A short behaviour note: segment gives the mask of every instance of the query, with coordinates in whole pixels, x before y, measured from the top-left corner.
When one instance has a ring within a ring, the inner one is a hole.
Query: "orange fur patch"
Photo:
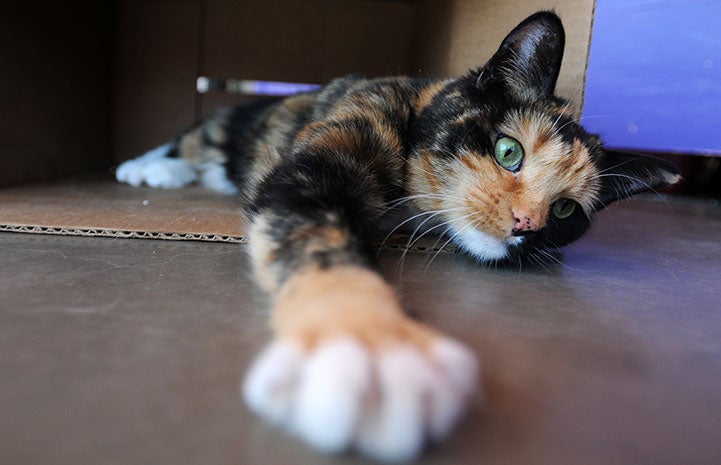
[[[309,125],[298,134],[298,140],[303,143],[304,150],[314,151],[315,150],[326,150],[348,154],[353,153],[360,147],[360,141],[357,134],[349,129],[328,127],[326,123],[318,122]]]
[[[178,148],[180,156],[192,164],[213,163],[222,163],[226,161],[226,156],[224,152],[214,147],[210,147],[203,143],[203,128],[198,128],[184,135],[179,142]],[[222,128],[216,127],[215,132],[222,131]],[[220,137],[217,133],[215,137]]]
[[[434,163],[435,155],[430,152],[424,152],[411,161],[409,168],[411,175],[409,185],[412,194],[435,194],[434,196],[417,198],[415,202],[421,209],[430,210],[443,208],[441,199],[437,195],[441,194],[442,188]]]
[[[448,83],[452,81],[449,80],[445,80],[441,81],[438,81],[424,88],[419,92],[418,96],[413,103],[413,109],[416,114],[421,112],[432,103],[433,100],[438,93],[443,90]]]
[[[201,129],[196,129],[183,136],[178,145],[178,150],[181,157],[194,162],[199,156],[201,152],[202,142],[201,144],[202,136]]]
[[[326,251],[336,249],[342,249],[347,245],[350,238],[346,232],[332,226],[313,227],[299,228],[291,237],[291,241],[296,242],[303,243],[305,248],[304,252],[304,256],[308,257],[317,252]]]
[[[506,175],[505,170],[499,169],[492,157],[483,157],[473,154],[464,154],[464,158],[469,157],[475,159],[475,170],[459,174],[458,188],[463,190],[467,199],[466,210],[474,215],[469,220],[478,222],[482,230],[498,238],[505,238],[509,235],[514,224],[512,212],[513,205],[512,201],[513,195],[518,189],[518,182],[514,177]]]
[[[224,124],[229,112],[226,110],[218,113],[218,116],[216,116],[206,123],[205,128],[205,132],[208,136],[215,144],[219,145],[226,144],[228,137],[228,135],[225,129]]]
[[[428,349],[437,335],[432,330],[408,318],[403,312],[393,289],[376,273],[355,266],[343,266],[327,270],[309,268],[292,276],[280,291],[275,299],[271,324],[278,337],[293,339],[309,349],[323,341],[350,335],[373,350],[380,350],[399,343],[408,343]]]

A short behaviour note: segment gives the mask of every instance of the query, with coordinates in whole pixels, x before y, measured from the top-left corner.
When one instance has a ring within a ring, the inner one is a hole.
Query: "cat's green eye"
[[[562,198],[553,203],[552,208],[552,212],[554,216],[560,219],[565,219],[572,215],[575,210],[577,204],[573,200]]]
[[[499,165],[508,170],[514,172],[518,171],[522,164],[524,157],[524,151],[522,145],[516,140],[510,137],[502,136],[496,141],[495,150],[495,158]]]

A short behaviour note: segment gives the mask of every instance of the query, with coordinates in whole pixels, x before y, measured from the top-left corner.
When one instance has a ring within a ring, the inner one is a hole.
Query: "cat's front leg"
[[[271,295],[274,339],[251,366],[243,385],[244,396],[251,409],[326,453],[354,449],[379,460],[396,462],[415,458],[428,440],[439,440],[449,433],[462,412],[477,382],[476,358],[464,347],[406,316],[392,287],[378,275],[372,237],[394,189],[392,183],[402,175],[397,165],[387,161],[393,154],[371,156],[381,143],[371,144],[358,137],[356,127],[336,123],[312,126],[302,145],[308,152],[294,151],[269,173],[260,184],[249,211],[249,246],[256,279]]]
[[[376,273],[360,266],[339,266],[326,269],[312,265],[293,274],[276,294],[271,322],[276,338],[257,358],[246,377],[243,390],[246,401],[253,411],[325,452],[337,452],[353,448],[372,458],[393,462],[409,460],[417,456],[427,441],[441,440],[451,431],[474,390],[478,374],[475,357],[460,344],[409,318],[404,314],[393,289]]]

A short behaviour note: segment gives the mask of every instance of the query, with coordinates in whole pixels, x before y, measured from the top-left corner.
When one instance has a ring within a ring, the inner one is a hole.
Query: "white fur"
[[[246,376],[243,391],[247,405],[259,415],[294,433],[321,451],[336,453],[353,447],[373,459],[389,462],[403,462],[417,457],[428,439],[439,440],[447,436],[461,415],[466,404],[475,387],[478,371],[476,360],[470,352],[458,343],[447,339],[439,340],[428,350],[400,343],[391,347],[372,351],[349,337],[323,342],[311,353],[302,354],[297,347],[288,342],[276,342],[260,354]]]
[[[479,230],[465,227],[461,227],[458,231],[452,231],[450,235],[454,236],[456,242],[465,250],[482,261],[490,261],[502,259],[508,256],[508,246],[520,244],[524,239],[521,237],[511,237],[508,239],[501,239]]]
[[[144,183],[151,187],[162,188],[178,188],[186,185],[196,180],[197,176],[192,166],[186,160],[174,158],[166,158],[171,148],[171,143],[156,148],[135,159],[124,162],[117,168],[116,177],[118,181],[127,183],[136,187]]]
[[[124,162],[120,165],[116,171],[116,179],[121,182],[125,182],[136,187],[141,185],[144,181],[142,171],[143,167],[155,160],[165,157],[171,148],[171,144],[165,144],[167,145],[160,146],[135,159]]]
[[[117,180],[137,187],[145,183],[149,186],[159,188],[179,188],[199,180],[202,186],[225,194],[237,194],[237,188],[228,178],[225,168],[220,163],[206,163],[199,165],[193,165],[183,158],[168,158],[167,155],[172,147],[171,143],[156,148],[135,159],[124,162],[117,168],[116,175]]]
[[[249,407],[271,422],[278,425],[288,425],[291,418],[292,401],[297,386],[300,368],[303,360],[300,348],[296,344],[280,342],[269,346],[258,356],[248,373],[243,388],[243,395]]]
[[[308,358],[303,370],[303,381],[296,394],[296,414],[293,420],[293,431],[302,438],[318,449],[325,452],[340,452],[349,446],[355,433],[356,423],[361,414],[363,396],[370,386],[370,363],[369,356],[361,345],[350,339],[342,339],[324,344]]]
[[[226,194],[234,194],[238,192],[237,187],[228,179],[226,170],[222,165],[215,163],[207,163],[199,166],[200,174],[200,184],[204,187]]]
[[[461,414],[465,406],[464,401],[475,391],[478,375],[478,366],[475,358],[470,357],[467,349],[453,340],[447,338],[438,342],[434,347],[432,353],[436,367],[442,371],[441,376],[434,377],[434,389],[435,395],[431,404],[430,429],[431,437],[436,440],[444,439],[451,430],[454,423]]]
[[[378,370],[379,396],[370,407],[362,425],[359,441],[359,448],[369,457],[391,462],[409,461],[419,453],[423,445],[427,426],[424,421],[431,418],[424,411],[428,405],[425,401],[433,399],[433,371],[421,353],[409,346],[390,351],[378,361]]]
[[[186,160],[175,158],[160,158],[145,165],[142,169],[142,173],[143,179],[148,186],[158,188],[179,188],[196,181],[197,175],[193,168]]]

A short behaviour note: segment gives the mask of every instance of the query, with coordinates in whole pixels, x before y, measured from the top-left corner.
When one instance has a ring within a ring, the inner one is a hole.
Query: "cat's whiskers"
[[[451,222],[465,219],[474,215],[474,213],[472,212],[465,215],[455,218],[447,220],[433,227],[426,230],[414,240],[414,236],[418,231],[422,225],[422,224],[416,229],[410,237],[408,242],[399,260],[399,266],[402,268],[404,264],[405,258],[407,254],[418,241],[424,236],[436,228],[448,225],[450,229],[451,225]]]
[[[553,254],[547,250],[543,250],[542,253],[545,256],[553,263],[555,263],[559,266],[566,269],[579,273],[583,273],[583,270],[573,267],[569,265],[562,260],[558,258]]]
[[[546,272],[550,272],[551,271],[546,265],[546,264],[543,259],[542,260],[539,256],[538,257],[534,251],[527,256],[532,263],[536,266],[540,267],[541,268]]]
[[[576,121],[572,120],[569,121],[560,127],[555,129],[552,135],[554,137],[560,134],[560,131],[567,126],[573,124],[577,124]]]
[[[605,118],[619,118],[613,115],[588,115],[586,116],[581,116],[579,119],[579,123],[584,120],[588,119]]]
[[[424,231],[418,239],[414,240],[414,237],[425,224],[437,216],[444,213],[449,213],[447,212],[462,210],[461,206],[456,208],[454,208],[436,211],[434,214],[429,216],[422,221],[418,225],[410,235],[405,250],[406,251],[421,237],[426,234],[427,234],[428,230]]]
[[[408,248],[410,249],[414,247],[414,246],[422,237],[426,235],[432,231],[440,227],[447,226],[446,231],[452,227],[451,222],[461,220],[472,216],[476,213],[470,213],[465,215],[445,221],[426,230],[411,243]],[[435,248],[436,242],[432,248]]]
[[[388,240],[395,232],[406,224],[424,215],[435,215],[456,210],[462,207],[457,207],[453,209],[448,209],[432,210],[424,211],[407,218],[394,227],[385,237],[381,243],[378,248],[379,252],[384,246]]]
[[[468,217],[473,215],[473,213],[469,213],[460,217],[444,221],[439,224],[429,228],[422,232],[419,236],[414,239],[415,235],[427,220],[431,219],[430,217],[420,224],[416,229],[411,235],[408,242],[406,247],[406,251],[412,248],[422,237],[426,235],[432,231],[440,227],[450,224],[451,221],[456,221],[460,219],[464,219]],[[460,208],[455,210],[461,210]]]
[[[399,260],[399,266],[402,270],[404,264],[405,258],[408,252],[412,247],[419,240],[431,230],[443,225],[448,224],[455,219],[450,219],[443,222],[439,225],[430,228],[422,233],[419,237],[415,237],[418,232],[426,222],[438,215],[444,213],[455,211],[463,210],[463,208],[457,207],[459,208],[450,209],[443,211],[439,211],[435,214],[430,216],[420,223],[416,228],[411,234]],[[471,214],[460,217],[464,219]]]
[[[644,186],[646,190],[650,191],[663,201],[666,206],[670,208],[670,205],[663,195],[655,189],[648,183],[634,176],[616,173],[605,173],[606,174],[601,173],[597,175],[597,178],[610,177],[617,177],[631,180],[636,182]],[[628,186],[623,193],[625,199],[629,199],[633,194],[632,190]]]
[[[438,244],[445,238],[449,236],[446,235],[453,229],[453,226],[449,220],[442,224],[447,227],[443,231],[443,232],[438,235],[438,238],[429,249],[430,252],[441,250],[438,248]]]
[[[477,221],[467,223],[464,227],[463,227],[458,230],[439,248],[433,256],[428,263],[426,267],[426,271],[429,269],[432,263],[439,254],[446,247],[460,234],[468,228],[472,226],[475,227],[480,223]]]
[[[556,128],[556,126],[560,120],[565,114],[566,116],[566,111],[570,106],[573,97],[571,97],[563,107],[556,118],[551,126],[551,129],[553,136],[558,135],[560,129],[566,126],[565,124],[560,128]],[[574,94],[575,96],[575,91]]]
[[[552,263],[557,264],[557,265],[570,270],[581,273],[583,271],[576,268],[572,267],[561,260],[557,257],[551,252],[545,248],[535,247],[531,255],[535,255],[537,253]],[[547,239],[547,242],[550,247],[554,249],[558,249],[560,247],[552,241]],[[537,260],[538,259],[542,258],[536,255],[536,256]]]
[[[449,236],[446,235],[451,231],[453,226],[448,222],[443,223],[446,227],[438,236],[436,240],[430,248],[429,246],[429,253],[434,251],[439,252],[438,244],[445,238]],[[429,268],[427,265],[424,270],[423,275],[425,275]]]
[[[603,174],[611,170],[614,170],[618,168],[627,164],[632,163],[640,158],[646,157],[646,155],[641,153],[635,152],[630,152],[626,151],[625,153],[629,155],[633,155],[639,157],[635,159],[629,159],[611,166],[606,168],[606,169],[599,171],[599,174]]]
[[[570,123],[565,124],[560,128],[556,129],[556,126],[562,117],[566,115],[566,111],[570,108],[577,93],[581,90],[582,86],[577,86],[570,98],[566,102],[566,104],[562,108],[559,114],[551,126],[552,134],[554,136],[558,135],[561,129]],[[575,122],[572,117],[571,122]]]
[[[427,193],[425,194],[417,194],[401,197],[393,201],[388,203],[386,208],[381,212],[381,216],[382,215],[395,208],[403,204],[416,199],[423,198],[430,198],[434,199],[450,201],[450,200],[463,201],[463,199],[444,194]]]
[[[556,258],[544,253],[544,249],[541,247],[535,246],[525,255],[535,266],[542,268],[546,272],[552,271],[548,266],[553,261],[549,258]],[[557,263],[559,261],[556,259]]]

